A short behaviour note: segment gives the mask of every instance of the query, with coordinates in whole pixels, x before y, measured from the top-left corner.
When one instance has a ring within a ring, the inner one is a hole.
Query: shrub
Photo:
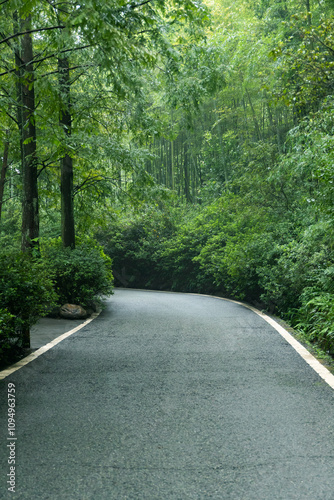
[[[6,309],[0,309],[0,366],[3,366],[11,361],[17,355],[19,348],[18,342],[19,338],[18,333],[18,319]]]
[[[310,341],[315,342],[327,351],[334,353],[334,296],[332,293],[324,292],[310,288],[306,288],[301,297],[302,305],[297,314],[296,328],[305,333]]]
[[[55,296],[53,289],[53,283],[49,273],[41,260],[33,260],[24,254],[19,253],[17,254],[0,256],[0,293],[1,307],[6,309],[23,322],[23,326],[30,326],[36,322],[39,317],[43,316],[54,302]]]
[[[9,254],[2,254],[0,257],[0,301],[1,305],[0,314],[0,363],[3,364],[13,358],[14,354],[22,347],[23,333],[28,330],[41,316],[45,315],[48,309],[54,305],[56,297],[53,288],[53,284],[48,272],[43,263],[44,262],[33,260],[20,252]]]
[[[43,252],[44,258],[48,265],[53,276],[55,289],[58,297],[58,304],[71,303],[87,306],[100,295],[104,294],[108,295],[112,293],[113,285],[113,278],[111,268],[111,259],[105,255],[102,249],[99,245],[90,243],[83,243],[73,250],[69,248],[62,248],[60,241],[52,241]]]
[[[160,251],[165,240],[171,237],[175,229],[175,219],[177,215],[170,211],[163,212],[157,209],[148,209],[140,215],[130,215],[125,218],[110,222],[107,228],[98,232],[97,239],[103,246],[106,252],[112,259],[116,283],[120,286],[128,286],[142,288],[163,288],[169,284],[169,275],[167,280],[158,262],[160,258]]]

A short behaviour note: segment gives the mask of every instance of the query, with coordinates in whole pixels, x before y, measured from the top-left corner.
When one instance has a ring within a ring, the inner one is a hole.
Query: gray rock
[[[79,305],[69,304],[64,304],[60,309],[60,315],[62,318],[69,319],[83,319],[87,318],[87,311]]]

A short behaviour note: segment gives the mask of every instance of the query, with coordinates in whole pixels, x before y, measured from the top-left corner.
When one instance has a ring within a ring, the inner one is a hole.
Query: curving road
[[[211,297],[127,290],[117,290],[99,317],[40,357],[1,382],[0,420],[1,430],[0,455],[1,461],[0,498],[30,499],[183,500],[191,499],[256,500],[334,500],[334,392],[271,326],[251,311],[237,304]],[[7,445],[7,383],[14,383],[16,388],[15,494],[7,491],[8,457],[11,449]]]

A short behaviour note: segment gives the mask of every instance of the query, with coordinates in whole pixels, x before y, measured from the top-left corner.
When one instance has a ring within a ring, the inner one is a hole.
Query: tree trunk
[[[74,212],[73,168],[73,158],[66,152],[61,161],[61,233],[63,245],[65,247],[75,248],[75,235]],[[71,112],[70,89],[70,81],[69,62],[67,57],[58,59],[59,81],[60,103],[60,113],[59,120],[60,124],[63,129],[65,136],[70,137],[72,124]]]
[[[3,159],[2,164],[0,178],[0,221],[1,223],[1,218],[3,203],[4,188],[5,186],[6,174],[8,167],[8,162],[9,140],[9,132],[7,129],[6,133],[6,137],[4,147]]]
[[[248,99],[251,109],[253,117],[253,120],[255,128],[257,139],[259,142],[262,138],[261,137],[260,128],[257,120],[256,115],[251,99],[248,89],[246,87],[246,91],[248,98]]]
[[[23,111],[18,113],[22,119],[21,129],[22,147],[22,174],[23,182],[22,205],[22,250],[31,252],[34,248],[39,253],[39,213],[37,171],[36,137],[35,114],[34,72],[32,63],[33,57],[33,47],[31,35],[27,32],[22,39],[22,45],[21,58],[25,66],[23,71],[21,89],[22,90],[18,105]],[[31,29],[31,19],[30,16],[21,21],[21,30],[24,31]]]
[[[174,149],[174,140],[171,140],[171,189],[174,190],[175,184],[175,168]]]
[[[312,24],[312,17],[310,4],[310,0],[306,0],[305,3],[307,14],[307,20],[308,26],[311,26]]]
[[[16,83],[17,101],[17,120],[20,140],[21,160],[22,186],[22,222],[21,237],[22,235],[21,247],[23,252],[39,254],[39,217],[37,171],[36,132],[35,119],[34,71],[32,62],[33,58],[33,45],[31,35],[27,32],[22,39],[20,38],[15,49]],[[29,31],[31,27],[31,17],[27,16],[24,20],[19,18],[17,11],[15,11],[13,16],[15,32]],[[22,333],[22,346],[25,348],[30,348],[30,332],[29,323],[26,323]]]
[[[187,138],[184,143],[184,164],[183,162],[184,170],[184,193],[187,201],[190,202],[192,201],[190,191],[190,183],[189,162],[189,154],[188,149]]]
[[[16,81],[16,94],[17,102],[16,111],[17,121],[19,132],[20,147],[21,157],[21,165],[23,166],[23,136],[23,119],[22,115],[23,107],[22,86],[23,76],[23,62],[21,56],[21,44],[20,39],[14,51],[15,60],[15,64],[16,70],[15,69]],[[13,19],[14,33],[20,32],[20,25],[19,16],[16,10],[13,15]]]

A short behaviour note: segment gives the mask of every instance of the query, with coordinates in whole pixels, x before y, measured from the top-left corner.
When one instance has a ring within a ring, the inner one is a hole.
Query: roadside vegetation
[[[330,354],[334,353],[334,9],[332,1],[288,0],[279,3],[273,0],[157,1],[139,2],[88,0],[79,4],[12,0],[2,1],[0,73],[1,157],[0,198],[0,355],[6,363],[29,343],[29,328],[39,317],[65,301],[85,305],[112,290],[113,277],[117,286],[218,294],[252,303],[288,321],[306,339]]]

